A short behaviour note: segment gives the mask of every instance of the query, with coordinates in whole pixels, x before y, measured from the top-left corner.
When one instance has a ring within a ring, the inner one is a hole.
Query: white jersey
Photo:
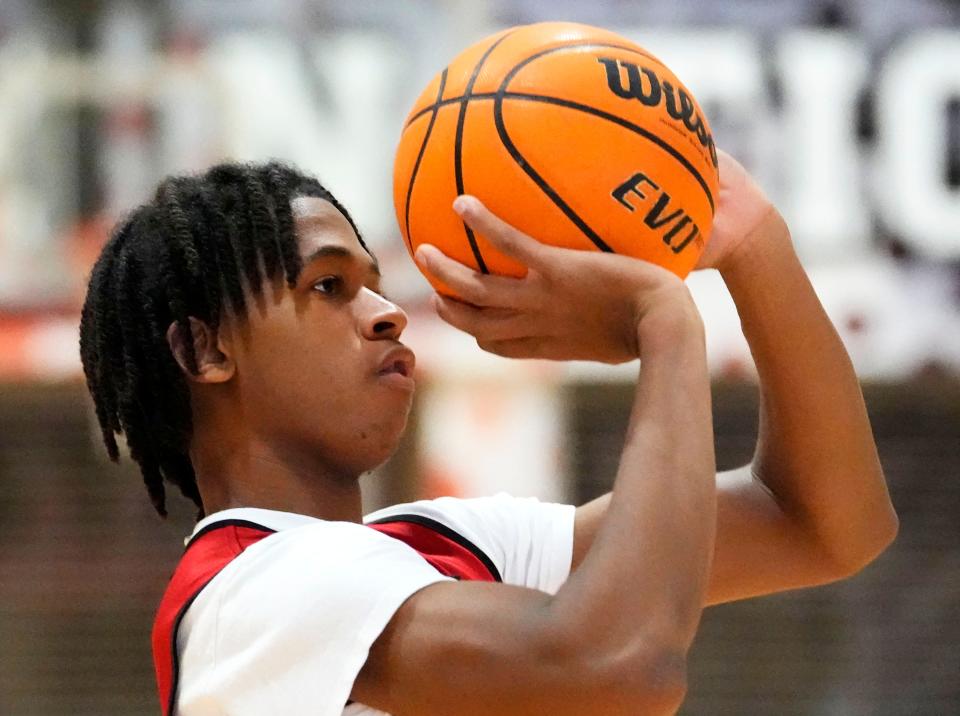
[[[385,716],[382,712],[350,700],[351,689],[372,645],[402,603],[421,588],[449,579],[406,543],[364,525],[326,521],[302,515],[254,508],[237,508],[210,515],[195,526],[194,535],[225,521],[252,523],[277,532],[247,547],[208,583],[189,606],[176,632],[179,682],[176,692],[176,713],[180,716],[245,715]],[[400,519],[427,525],[468,548],[505,583],[556,593],[568,576],[572,559],[574,507],[503,495],[465,500],[448,498],[398,505],[368,515],[364,522]]]

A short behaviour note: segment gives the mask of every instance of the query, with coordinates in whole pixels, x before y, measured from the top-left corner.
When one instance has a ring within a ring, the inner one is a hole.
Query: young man
[[[701,266],[719,269],[736,302],[761,380],[760,437],[752,465],[716,476],[703,326],[684,283],[663,269],[622,256],[548,248],[504,225],[471,196],[458,198],[454,208],[469,225],[531,268],[524,280],[481,275],[424,246],[417,260],[467,301],[434,298],[440,317],[475,336],[481,348],[507,356],[618,362],[642,358],[632,417],[612,494],[578,508],[500,496],[475,500],[443,499],[390,508],[363,519],[357,477],[386,460],[400,440],[412,399],[414,357],[400,342],[407,317],[379,292],[379,270],[349,215],[320,184],[282,165],[218,165],[202,177],[169,179],[117,229],[94,268],[80,328],[83,364],[109,453],[117,459],[116,434],[123,433],[158,511],[164,512],[164,478],[194,500],[205,516],[197,526],[158,612],[153,646],[165,714],[665,714],[675,712],[686,693],[685,661],[704,605],[838,580],[857,571],[885,548],[897,530],[855,374],[798,261],[782,219],[739,165],[724,154],[719,214]]]

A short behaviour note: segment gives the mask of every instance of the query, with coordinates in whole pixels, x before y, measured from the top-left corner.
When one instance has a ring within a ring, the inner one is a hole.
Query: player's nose
[[[398,339],[406,327],[408,320],[406,313],[397,305],[380,294],[379,294],[364,287],[362,299],[361,331],[364,337],[369,340]]]

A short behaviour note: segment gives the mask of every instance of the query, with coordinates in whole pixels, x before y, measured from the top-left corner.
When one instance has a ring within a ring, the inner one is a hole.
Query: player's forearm
[[[842,342],[822,307],[794,251],[786,225],[777,213],[773,211],[721,272],[735,302],[760,376],[761,409],[758,447],[753,463],[754,474],[775,494],[778,504],[842,571],[854,570],[874,557],[894,537],[897,521],[889,499],[857,377]]]
[[[596,640],[624,640],[615,647],[625,650],[662,646],[684,654],[694,636],[704,600],[715,528],[714,456],[710,394],[702,325],[692,306],[681,319],[642,321],[640,338],[642,365],[630,423],[611,500],[604,522],[580,567],[556,597],[555,609],[587,628]]]

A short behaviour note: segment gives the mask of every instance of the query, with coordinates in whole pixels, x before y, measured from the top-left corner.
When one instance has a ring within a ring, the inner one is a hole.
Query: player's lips
[[[411,350],[403,346],[397,346],[386,353],[379,365],[378,376],[390,381],[400,387],[412,388],[414,384],[413,375],[415,364],[415,355]]]

